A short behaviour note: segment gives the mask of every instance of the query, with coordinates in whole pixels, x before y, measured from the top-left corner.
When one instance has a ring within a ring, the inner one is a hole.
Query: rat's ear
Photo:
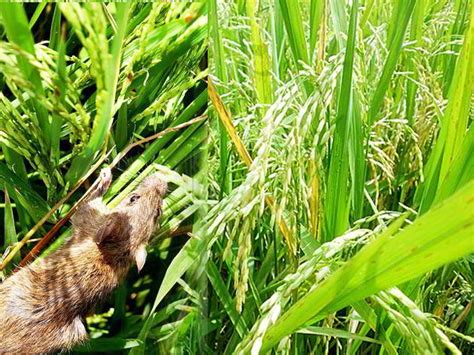
[[[147,251],[146,250],[145,245],[141,245],[138,249],[135,254],[135,259],[138,271],[139,272],[140,272],[144,265],[146,260],[147,255]]]
[[[123,213],[113,212],[105,217],[102,224],[97,231],[94,237],[94,241],[98,244],[100,244],[107,240],[123,240],[129,237],[130,225],[128,221],[128,217]]]

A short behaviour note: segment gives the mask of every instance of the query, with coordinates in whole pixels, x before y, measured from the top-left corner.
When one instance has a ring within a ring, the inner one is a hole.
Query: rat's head
[[[153,174],[142,181],[134,191],[121,201],[119,205],[113,209],[105,226],[104,232],[99,235],[99,242],[110,255],[121,255],[125,252],[135,260],[139,270],[142,268],[146,258],[146,246],[152,234],[156,229],[158,220],[162,212],[162,202],[167,190],[167,183],[161,179],[157,174]]]
[[[133,238],[140,242],[147,242],[156,225],[158,219],[162,212],[162,202],[167,190],[167,183],[161,179],[157,174],[153,174],[144,179],[134,191],[121,201],[116,210],[126,213],[129,218],[130,223],[133,228]]]

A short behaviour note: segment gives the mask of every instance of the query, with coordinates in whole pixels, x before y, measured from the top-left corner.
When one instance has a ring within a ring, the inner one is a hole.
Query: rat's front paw
[[[101,170],[99,177],[100,179],[99,184],[97,188],[99,193],[99,195],[103,195],[106,192],[110,185],[112,181],[112,175],[110,167],[106,167]]]

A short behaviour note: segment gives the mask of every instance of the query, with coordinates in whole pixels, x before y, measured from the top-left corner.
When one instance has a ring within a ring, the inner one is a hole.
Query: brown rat
[[[106,298],[125,276],[132,264],[136,263],[139,270],[143,267],[146,257],[146,246],[161,212],[162,200],[168,185],[155,175],[148,176],[137,188],[114,209],[109,209],[103,202],[101,198],[111,184],[111,173],[109,169],[103,169],[100,183],[89,199],[82,204],[72,218],[73,230],[71,238],[60,249],[36,263],[26,266],[0,284],[0,353],[43,353],[67,349],[88,338],[83,319],[92,309],[97,302]]]

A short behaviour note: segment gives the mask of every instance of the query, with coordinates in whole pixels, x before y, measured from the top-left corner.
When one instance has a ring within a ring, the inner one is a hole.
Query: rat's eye
[[[140,196],[135,194],[131,196],[129,202],[131,204],[137,201],[140,197]]]

